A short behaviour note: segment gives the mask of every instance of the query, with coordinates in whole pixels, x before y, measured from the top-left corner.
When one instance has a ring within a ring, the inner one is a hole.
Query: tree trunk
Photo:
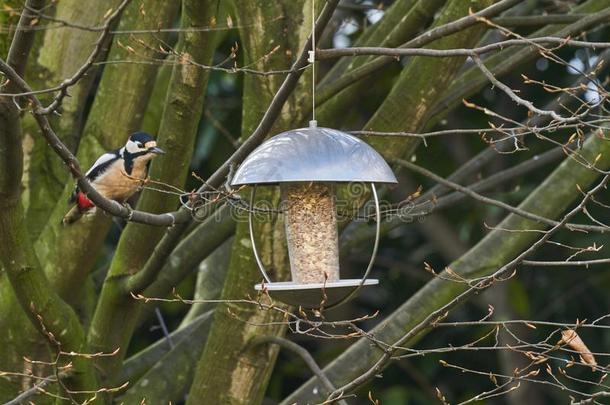
[[[27,184],[29,192],[27,210],[28,225],[30,229],[30,236],[34,241],[39,236],[48,220],[70,177],[63,163],[48,146],[47,142],[37,134],[38,130],[34,122],[28,121],[24,129],[34,142]],[[35,84],[40,88],[47,88],[56,86],[64,80],[72,76],[87,60],[100,33],[67,27],[63,27],[45,31],[38,57],[38,64],[30,68],[30,82]],[[70,96],[64,99],[61,106],[61,117],[53,117],[52,124],[60,138],[72,152],[77,151],[85,120],[85,110],[100,68],[92,67],[86,75],[75,85],[70,88]],[[104,24],[105,16],[109,8],[117,7],[121,1],[117,0],[90,3],[82,0],[65,0],[57,3],[55,7],[55,18],[87,26],[98,27]],[[106,43],[106,49],[100,56],[101,61],[106,58],[111,37]],[[49,96],[42,97],[51,100]]]
[[[249,341],[258,335],[283,335],[286,326],[272,324],[283,319],[283,313],[262,310],[255,305],[240,305],[225,303],[217,306],[209,337],[199,362],[188,399],[188,405],[205,402],[223,404],[256,404],[261,402],[277,355],[277,348],[271,346],[247,347]],[[258,27],[255,36],[250,28],[245,28],[241,33],[242,48],[245,53],[244,61],[246,65],[254,62],[257,70],[278,70],[290,67],[294,58],[301,52],[300,46],[305,42],[311,27],[311,1],[280,0],[272,3],[262,0],[240,0],[235,2],[237,18],[240,27]],[[247,221],[238,221],[228,272],[221,299],[241,299],[254,296],[253,284],[261,281],[261,277],[252,254]],[[242,136],[247,136],[255,129],[283,79],[277,75],[264,77],[249,75],[244,78]],[[256,233],[263,260],[278,280],[285,279],[289,273],[288,259],[285,244],[282,223],[274,222],[258,224]],[[300,84],[285,106],[281,116],[274,127],[274,133],[289,129],[304,120],[303,111],[309,100],[311,77],[306,78]],[[260,193],[272,201],[277,201],[278,191]],[[272,24],[268,22],[280,15],[285,18]],[[267,59],[262,56],[271,54]],[[270,54],[277,45],[277,50]]]
[[[154,82],[157,65],[137,64],[110,64],[106,66],[90,113],[84,131],[85,135],[80,144],[77,156],[83,168],[87,168],[103,153],[122,146],[130,133],[139,129]],[[35,246],[37,254],[44,266],[45,272],[59,293],[63,297],[72,305],[78,308],[84,299],[83,295],[73,293],[82,290],[74,287],[83,285],[94,264],[112,220],[99,211],[92,218],[86,218],[70,226],[63,226],[61,220],[69,208],[66,202],[73,189],[73,184],[67,183],[47,223]],[[167,27],[173,23],[178,8],[176,2],[160,2],[148,0],[143,3],[135,2],[129,5],[122,18],[118,29],[146,29],[152,26]],[[160,56],[155,50],[158,44],[157,34],[147,34],[137,39],[143,41],[149,48],[122,40],[123,46],[118,45],[120,38],[115,38],[108,61],[135,60]],[[132,44],[139,56],[134,55],[130,48]],[[140,6],[145,10],[145,15],[141,15]],[[57,271],[61,264],[62,272]]]
[[[330,122],[337,126],[346,122],[354,99],[361,98],[364,93],[375,97],[375,102],[381,103],[387,93],[388,87],[392,82],[386,79],[382,80],[375,77],[388,76],[393,77],[400,74],[400,70],[394,69],[392,64],[378,72],[372,77],[365,78],[338,92],[333,91],[333,81],[327,82],[331,77],[346,75],[374,58],[371,57],[342,58],[321,82],[317,98],[319,110],[317,114],[321,123]],[[389,8],[381,21],[367,29],[372,32],[363,40],[363,44],[358,44],[354,46],[372,46],[395,47],[404,43],[429,24],[437,11],[442,7],[446,0],[420,0],[416,2],[408,1],[397,1]],[[370,85],[370,79],[376,83],[373,89]],[[379,91],[378,87],[383,87],[384,91]]]
[[[10,97],[0,97],[0,145],[0,192],[0,261],[7,278],[14,294],[0,296],[0,303],[14,304],[14,297],[22,307],[14,309],[24,311],[30,319],[32,325],[40,333],[39,337],[51,344],[51,352],[57,357],[57,367],[66,367],[69,362],[71,364],[69,377],[62,377],[66,388],[77,391],[98,388],[91,363],[82,357],[59,356],[59,352],[68,352],[85,353],[84,333],[74,312],[50,287],[35,255],[27,230],[21,198],[21,178],[23,167],[23,154],[21,142],[21,131],[19,114]],[[9,338],[2,343],[2,357],[9,360],[8,364],[2,363],[2,367],[10,367],[17,372],[26,372],[31,365],[22,358],[16,358],[15,348],[9,346],[13,341],[23,354],[30,357],[37,354],[31,347],[23,348],[24,341],[15,325],[6,325],[3,318],[4,332]],[[14,395],[13,388],[4,383],[0,388],[0,400],[10,400]],[[52,368],[43,364],[33,366],[32,374],[44,373],[46,377],[53,372]],[[15,320],[23,321],[22,317],[9,314],[8,321]],[[73,398],[83,401],[89,396],[76,394]],[[15,66],[16,71],[22,71],[23,66]],[[12,85],[7,85],[7,91],[12,92]],[[47,361],[48,357],[32,359]]]
[[[214,52],[214,32],[192,34],[187,31],[181,35],[178,49],[181,55],[173,69],[157,141],[167,154],[153,161],[150,178],[181,188],[185,181],[201,114],[208,77],[208,71],[197,67],[194,63],[210,65]],[[106,382],[114,382],[119,374],[123,359],[139,317],[141,304],[133,299],[122,283],[126,276],[137,273],[149,258],[156,244],[162,235],[163,229],[140,224],[129,224],[123,233],[102,290],[89,334],[89,343],[94,350],[111,351],[118,347],[122,350],[115,356],[97,359],[96,364]],[[182,25],[185,29],[212,25],[216,9],[216,3],[209,0],[193,0],[183,2]],[[145,189],[138,204],[138,209],[150,212],[166,212],[177,208],[176,197]],[[121,328],[114,327],[121,323]]]

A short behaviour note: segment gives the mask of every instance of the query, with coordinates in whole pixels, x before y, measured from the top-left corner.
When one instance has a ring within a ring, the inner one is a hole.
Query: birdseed
[[[335,200],[332,186],[322,183],[289,183],[281,187],[285,218],[285,223],[292,277],[293,282],[310,284],[337,281],[339,276],[338,234],[336,217]]]

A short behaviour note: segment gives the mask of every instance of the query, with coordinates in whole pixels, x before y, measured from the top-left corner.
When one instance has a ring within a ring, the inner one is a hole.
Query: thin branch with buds
[[[524,260],[544,244],[553,234],[559,230],[575,215],[580,212],[593,195],[605,187],[609,177],[607,174],[598,184],[585,194],[585,196],[577,206],[565,215],[561,221],[549,230],[539,239],[514,259],[475,285],[459,295],[448,303],[433,311],[422,321],[391,346],[395,348],[402,345],[446,316],[448,312],[459,304],[480,291],[489,287],[499,281],[514,274],[516,267]],[[333,392],[329,395],[329,399],[348,393],[355,389],[367,381],[380,371],[385,364],[391,359],[394,350],[385,351],[382,355],[368,371]]]

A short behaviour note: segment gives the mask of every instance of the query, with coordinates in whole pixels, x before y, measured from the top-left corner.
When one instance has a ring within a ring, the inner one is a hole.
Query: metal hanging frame
[[[325,307],[326,309],[335,308],[346,303],[351,300],[356,293],[360,290],[366,281],[372,269],[377,255],[380,238],[381,224],[381,214],[378,194],[374,183],[370,183],[375,205],[376,213],[375,217],[376,221],[376,231],[373,249],[369,262],[359,284],[337,302]],[[266,283],[271,284],[275,283],[270,278],[259,255],[254,236],[253,220],[254,204],[257,186],[258,185],[254,184],[251,192],[249,208],[248,219],[250,238],[255,259],[259,269]]]

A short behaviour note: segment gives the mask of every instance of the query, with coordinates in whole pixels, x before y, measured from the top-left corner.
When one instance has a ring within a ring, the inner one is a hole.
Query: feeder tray
[[[338,130],[317,127],[313,121],[311,127],[288,131],[272,137],[257,148],[247,157],[236,172],[231,183],[232,186],[249,185],[253,186],[250,199],[249,224],[254,256],[266,283],[254,286],[258,290],[266,290],[271,297],[288,304],[308,308],[332,307],[347,301],[361,288],[378,284],[378,280],[367,279],[377,252],[380,230],[380,209],[375,183],[398,183],[393,172],[379,153],[362,140]],[[357,182],[370,183],[376,209],[376,235],[371,258],[362,279],[341,280],[339,276],[338,259],[338,240],[332,183],[342,183]],[[286,211],[286,229],[293,282],[272,282],[267,273],[259,256],[254,237],[252,212],[257,185],[268,185],[279,184],[282,191],[282,196],[288,204]]]
[[[274,282],[267,284],[256,284],[255,289],[259,291],[265,290],[273,298],[290,305],[299,306],[306,308],[333,307],[337,305],[348,296],[356,289],[375,285],[379,284],[377,279],[366,279],[363,284],[362,279],[346,279],[333,282],[308,284],[288,282]]]

